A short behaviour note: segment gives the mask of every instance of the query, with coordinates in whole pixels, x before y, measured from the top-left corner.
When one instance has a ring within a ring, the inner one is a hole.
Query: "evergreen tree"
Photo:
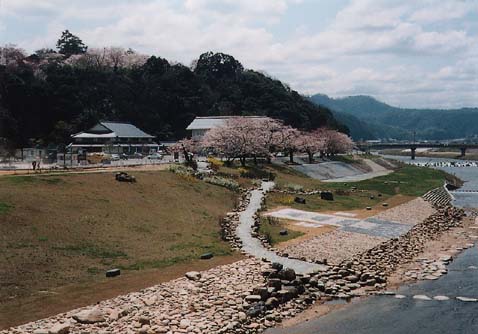
[[[85,53],[87,51],[87,47],[80,38],[72,34],[69,30],[64,30],[62,34],[56,45],[59,52],[67,57],[69,57],[72,55]]]

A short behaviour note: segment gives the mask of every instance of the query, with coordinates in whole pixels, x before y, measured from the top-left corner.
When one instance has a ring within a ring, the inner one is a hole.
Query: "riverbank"
[[[269,334],[283,334],[290,333],[315,334],[320,327],[320,333],[328,334],[339,333],[403,333],[407,331],[415,333],[474,333],[476,328],[460,321],[467,313],[451,311],[471,303],[468,308],[478,309],[476,289],[467,289],[470,283],[463,283],[471,277],[464,276],[457,285],[455,262],[450,262],[449,257],[460,260],[463,256],[468,256],[467,265],[463,268],[462,264],[457,265],[471,274],[475,273],[477,253],[477,248],[471,245],[476,239],[478,224],[473,217],[469,217],[463,221],[463,227],[457,227],[441,235],[438,239],[426,242],[423,253],[413,258],[410,262],[398,267],[396,272],[388,279],[387,293],[378,296],[362,297],[347,303],[332,303],[316,304],[296,317],[284,321],[279,327],[265,332]],[[427,280],[418,281],[405,274],[411,271],[418,271],[435,265],[438,269],[443,262],[451,263],[447,270],[452,270],[450,278],[446,277],[439,279],[430,275]],[[465,249],[471,256],[461,253]],[[434,313],[426,312],[425,306]],[[449,319],[448,314],[452,314],[453,320]],[[444,317],[448,321],[441,321]]]
[[[454,228],[434,240],[428,240],[421,254],[416,256],[410,261],[398,267],[388,280],[387,294],[382,296],[357,298],[350,302],[316,304],[296,317],[284,321],[280,327],[266,331],[271,334],[293,333],[315,334],[320,327],[320,333],[363,333],[371,334],[412,332],[417,333],[475,333],[477,328],[472,325],[467,314],[474,314],[478,308],[476,289],[474,276],[478,255],[475,243],[478,237],[478,225],[475,220],[473,211],[470,211],[471,215],[464,220],[464,226]],[[441,167],[439,168],[464,180],[463,189],[476,189],[476,172],[474,168]],[[467,194],[465,200],[462,194],[451,192],[455,196],[454,203],[458,206],[477,207],[476,194]],[[445,161],[442,159],[416,158],[418,162]],[[461,267],[464,257],[468,263],[464,269],[455,269],[457,261]],[[455,259],[448,268],[450,258]],[[439,277],[451,270],[451,274]],[[404,157],[399,160],[406,161]]]

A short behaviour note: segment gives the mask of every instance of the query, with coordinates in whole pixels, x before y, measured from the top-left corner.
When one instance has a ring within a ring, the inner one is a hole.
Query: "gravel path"
[[[380,213],[374,217],[378,219],[391,221],[405,224],[409,224],[414,225],[422,222],[428,217],[437,212],[436,211],[431,204],[420,197]]]
[[[328,264],[336,265],[345,260],[363,252],[389,239],[363,234],[343,231],[338,229],[333,231],[319,235],[313,238],[297,244],[290,245],[280,249],[281,252],[290,254],[289,256],[297,258],[305,258],[312,261],[327,259]]]
[[[243,244],[242,249],[247,253],[255,257],[260,259],[264,258],[272,262],[278,262],[284,265],[284,267],[293,269],[298,273],[310,273],[316,270],[322,270],[326,269],[326,266],[301,261],[279,256],[274,252],[266,249],[257,238],[252,237],[252,227],[254,223],[254,214],[260,209],[262,199],[265,193],[274,187],[274,182],[263,182],[261,189],[252,191],[250,201],[245,211],[241,212],[239,219],[240,223],[236,231]]]

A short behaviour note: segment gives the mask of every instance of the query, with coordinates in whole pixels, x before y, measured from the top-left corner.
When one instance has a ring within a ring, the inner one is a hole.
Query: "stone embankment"
[[[448,205],[452,202],[453,198],[449,192],[447,190],[445,186],[431,190],[424,195],[423,196],[424,199],[429,202],[433,205],[437,207],[443,207]]]
[[[248,308],[244,298],[256,287],[264,284],[262,273],[268,269],[269,265],[253,258],[222,266],[201,272],[192,272],[181,278],[132,293],[101,302],[97,304],[65,313],[0,332],[1,334],[14,333],[55,334],[68,333],[80,334],[135,333],[139,334],[156,333],[247,333],[251,328],[251,322],[246,313]]]
[[[306,308],[317,300],[334,298],[345,299],[366,294],[387,293],[382,291],[387,287],[387,278],[394,272],[397,267],[410,261],[422,251],[426,241],[434,240],[444,232],[450,229],[461,225],[464,212],[451,206],[440,210],[422,223],[415,226],[406,234],[398,238],[391,239],[359,255],[345,261],[338,265],[306,275],[297,275],[293,270],[283,269],[281,264],[273,263],[271,269],[262,273],[268,279],[262,288],[254,288],[246,299],[247,303],[254,302],[249,308],[247,314],[255,319],[258,328],[268,327],[271,322],[280,322],[283,318],[294,314]],[[449,262],[450,258],[443,258],[440,266],[435,261],[426,262],[430,265],[424,269],[424,276],[428,270],[432,270],[437,276],[437,272],[444,273],[443,265]]]

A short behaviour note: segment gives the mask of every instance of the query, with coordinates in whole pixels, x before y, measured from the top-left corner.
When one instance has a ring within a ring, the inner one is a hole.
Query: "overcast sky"
[[[89,47],[112,46],[130,47],[142,53],[153,54],[188,65],[202,53],[210,50],[231,54],[243,63],[244,67],[263,71],[285,82],[303,94],[323,93],[334,97],[361,94],[371,95],[388,103],[403,107],[449,107],[478,106],[478,0],[201,0],[0,0],[0,44],[12,43],[30,52],[43,47],[53,47],[62,30],[67,29],[80,37]]]

